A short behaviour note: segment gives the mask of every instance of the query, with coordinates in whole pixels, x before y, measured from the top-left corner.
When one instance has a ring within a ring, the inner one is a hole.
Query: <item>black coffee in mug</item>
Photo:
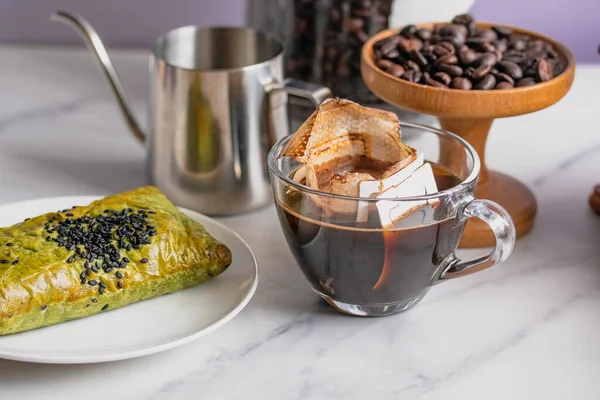
[[[367,222],[334,222],[318,218],[318,213],[311,213],[310,217],[306,216],[305,209],[319,209],[317,204],[304,204],[312,201],[310,197],[300,196],[292,189],[283,196],[284,203],[277,201],[277,209],[286,239],[298,263],[315,290],[325,295],[346,303],[361,304],[384,304],[420,298],[424,288],[429,286],[441,262],[454,252],[460,240],[465,223],[451,216],[446,219],[421,225],[386,229],[382,227],[377,209],[372,203],[369,208],[369,216]],[[432,164],[436,182],[439,190],[445,190],[460,184],[460,179],[442,167]]]
[[[363,159],[353,160],[350,166],[343,164],[349,159],[338,153],[333,169],[327,164],[329,156],[336,154],[336,141],[316,139],[324,141],[317,150],[319,163],[310,165],[302,157],[303,140],[294,134],[280,140],[269,151],[268,161],[271,183],[281,226],[295,259],[315,292],[339,312],[359,316],[386,316],[409,309],[425,296],[430,288],[439,283],[489,269],[504,262],[513,251],[516,235],[514,223],[506,210],[494,201],[474,198],[481,165],[476,152],[466,141],[449,132],[430,127],[400,122],[403,141],[423,155],[433,170],[438,192],[409,198],[369,198],[340,195],[340,185],[353,188],[347,193],[356,193],[355,181],[344,181],[344,175],[337,174],[337,169],[347,172],[362,172],[362,168],[370,168]],[[488,226],[496,239],[495,246],[489,253],[464,261],[454,253],[462,237],[468,219],[475,219]],[[314,178],[312,167],[318,164],[337,188],[328,192],[325,180],[310,188],[303,181],[304,177]],[[371,113],[354,120],[359,127],[341,124],[336,129],[360,130],[360,125],[375,115]],[[370,143],[368,139],[347,138],[358,143]],[[379,175],[369,173],[376,181]],[[329,133],[331,125],[322,129]],[[335,122],[336,114],[329,115]]]

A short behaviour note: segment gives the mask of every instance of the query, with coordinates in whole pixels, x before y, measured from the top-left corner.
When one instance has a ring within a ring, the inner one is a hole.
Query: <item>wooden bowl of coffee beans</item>
[[[400,108],[436,116],[442,128],[459,135],[473,145],[481,158],[482,168],[476,192],[476,197],[493,200],[506,208],[513,218],[517,229],[517,237],[523,236],[532,229],[537,209],[535,198],[529,189],[516,179],[501,173],[487,170],[484,155],[489,130],[495,118],[516,116],[537,111],[550,106],[564,97],[572,85],[575,69],[575,58],[565,46],[555,40],[524,29],[489,23],[476,23],[469,14],[456,16],[451,22],[411,25],[398,29],[388,29],[372,37],[362,48],[361,67],[362,78],[369,89],[381,99]],[[460,247],[481,247],[494,245],[494,236],[486,225],[476,220],[469,220]],[[461,155],[450,149],[440,149],[446,158],[460,160]]]

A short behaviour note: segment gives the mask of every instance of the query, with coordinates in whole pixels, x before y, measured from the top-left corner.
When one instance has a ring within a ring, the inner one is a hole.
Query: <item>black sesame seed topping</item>
[[[98,300],[96,298],[92,298],[92,302],[94,303],[98,303]]]
[[[148,258],[144,258],[139,261],[142,263],[147,263],[149,261]]]
[[[116,277],[120,279],[123,277],[122,273],[119,271],[118,270],[115,274]]]
[[[118,281],[117,286],[119,289],[122,289],[123,285],[122,287],[122,282],[120,281]]]
[[[99,285],[100,287],[105,288],[106,288],[106,284],[102,282],[100,282]]]
[[[12,265],[17,265],[19,262],[18,258],[17,260],[16,258],[12,263]]]
[[[9,262],[9,260],[2,259],[1,261],[0,259],[0,263],[3,264],[8,264]]]
[[[109,305],[107,304],[103,306],[101,310],[104,311],[108,309],[109,307]]]
[[[29,218],[27,218],[23,221],[25,222],[31,219]]]
[[[42,307],[41,305],[40,310],[43,311],[49,306],[45,305],[43,306]]]
[[[99,289],[99,294],[102,295],[104,293],[105,287],[100,286]]]
[[[13,244],[14,243],[10,242],[5,245],[9,247],[13,246]]]
[[[87,283],[91,286],[94,286],[98,284],[98,281],[94,280],[91,280]]]
[[[85,284],[86,282],[86,278],[85,277],[80,279],[81,283],[81,284]]]
[[[67,262],[72,263],[79,259],[85,260],[83,266],[82,279],[91,275],[92,271],[96,273],[104,272],[108,273],[117,268],[126,268],[131,261],[128,257],[121,257],[121,248],[129,251],[140,249],[143,245],[151,243],[151,236],[156,234],[155,226],[148,222],[151,217],[147,214],[156,214],[152,211],[138,210],[128,208],[120,210],[105,210],[98,216],[85,216],[74,218],[74,214],[65,210],[59,211],[65,215],[62,219],[58,213],[44,225],[46,232],[55,235],[45,237],[49,241],[54,241],[61,247],[74,252],[68,256]],[[97,279],[85,282],[93,286],[98,283]]]
[[[86,273],[85,275],[85,271],[80,274],[80,279],[85,279]]]

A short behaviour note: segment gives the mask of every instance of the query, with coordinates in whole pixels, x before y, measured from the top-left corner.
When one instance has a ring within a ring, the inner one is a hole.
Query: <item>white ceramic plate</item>
[[[244,240],[227,227],[207,217],[189,210],[181,209],[188,215],[205,226],[212,236],[226,244],[232,252],[232,263],[226,271],[209,281],[195,287],[141,302],[108,312],[31,331],[0,337],[0,358],[41,363],[71,364],[104,362],[132,358],[167,350],[187,343],[218,328],[230,320],[244,308],[256,290],[258,279],[258,269],[255,257]],[[84,196],[80,197],[61,197],[22,202],[0,206],[0,226],[8,226],[32,216],[67,208],[76,205],[86,205],[102,196]]]

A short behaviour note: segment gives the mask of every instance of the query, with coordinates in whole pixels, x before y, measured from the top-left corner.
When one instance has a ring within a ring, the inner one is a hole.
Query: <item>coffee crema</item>
[[[353,304],[386,304],[419,297],[428,286],[443,260],[455,251],[465,224],[453,217],[435,219],[432,214],[420,224],[408,223],[406,227],[383,229],[374,203],[369,204],[369,216],[367,222],[356,222],[350,217],[335,219],[322,212],[309,196],[302,196],[293,188],[287,188],[287,193],[275,203],[285,236],[297,262],[315,290],[335,300]],[[461,183],[460,179],[447,170],[435,164],[431,164],[439,191],[447,190]]]

